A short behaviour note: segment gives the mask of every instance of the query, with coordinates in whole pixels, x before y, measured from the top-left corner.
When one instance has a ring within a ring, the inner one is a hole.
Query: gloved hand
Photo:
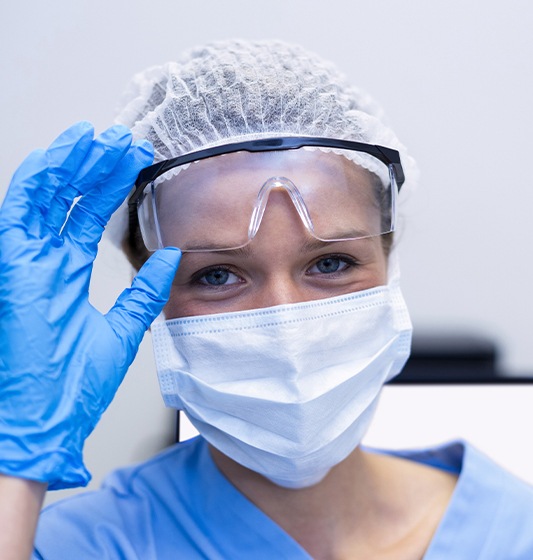
[[[136,353],[145,331],[166,302],[181,253],[175,249],[164,249],[154,254],[138,274],[130,288],[124,291],[113,308],[104,316],[88,302],[88,291],[93,262],[104,227],[112,213],[126,197],[139,171],[153,161],[152,147],[147,141],[132,145],[131,133],[123,126],[113,126],[94,140],[91,124],[79,123],[66,130],[48,149],[32,152],[15,174],[0,213],[0,473],[49,483],[51,489],[85,485],[91,479],[82,459],[83,443],[112,399]],[[72,201],[79,196],[79,200],[67,218]]]

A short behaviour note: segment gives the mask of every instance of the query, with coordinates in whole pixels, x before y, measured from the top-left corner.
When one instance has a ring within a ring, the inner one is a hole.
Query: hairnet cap
[[[383,116],[379,107],[369,96],[353,86],[329,63],[300,47],[279,41],[252,41],[230,40],[192,49],[177,61],[149,68],[134,77],[124,97],[124,105],[116,120],[132,129],[135,138],[147,138],[154,146],[156,162],[200,149],[246,139],[254,139],[278,135],[300,135],[338,138],[383,145],[400,151],[408,182],[413,179],[415,164],[392,131],[382,122]],[[127,228],[126,210],[124,204],[110,224],[108,237],[119,246]]]

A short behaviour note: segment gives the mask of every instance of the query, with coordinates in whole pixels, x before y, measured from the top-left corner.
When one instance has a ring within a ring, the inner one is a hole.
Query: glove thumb
[[[126,351],[126,369],[130,365],[134,358],[145,332],[156,317],[160,314],[170,295],[170,289],[181,258],[181,250],[174,248],[167,248],[158,251],[148,259],[136,276],[130,288],[124,290],[113,307],[106,315],[107,321]]]

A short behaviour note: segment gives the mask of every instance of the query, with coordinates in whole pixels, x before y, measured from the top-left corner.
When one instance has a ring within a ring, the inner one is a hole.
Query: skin
[[[39,515],[47,488],[46,484],[0,474],[0,494],[2,498],[0,502],[0,518],[2,529],[0,533],[0,556],[5,560],[18,560],[30,557],[33,550],[33,541]]]
[[[213,459],[221,471],[235,486],[285,530],[316,559],[371,558],[378,560],[410,560],[422,558],[445,510],[456,483],[454,476],[412,462],[365,452],[358,448],[344,461],[332,469],[323,481],[313,487],[295,490],[278,487],[260,475],[240,465],[216,449],[211,448]],[[165,312],[168,318],[245,310],[321,299],[371,288],[387,283],[387,259],[380,237],[334,243],[318,243],[305,228],[286,192],[281,190],[272,192],[257,236],[242,250],[184,254]]]

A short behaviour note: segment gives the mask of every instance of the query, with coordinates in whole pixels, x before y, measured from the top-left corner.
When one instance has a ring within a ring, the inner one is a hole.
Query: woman
[[[382,385],[401,370],[409,351],[411,327],[399,286],[399,275],[393,244],[396,198],[407,186],[414,166],[393,133],[383,125],[371,100],[348,85],[328,64],[296,47],[271,42],[247,43],[237,41],[195,49],[180,61],[138,75],[118,124],[93,140],[92,127],[82,122],[67,131],[46,151],[32,153],[15,175],[0,216],[2,244],[2,382],[4,409],[2,421],[2,517],[11,529],[3,535],[2,558],[30,555],[37,514],[45,490],[85,484],[89,477],[82,460],[82,444],[111,400],[134,355],[144,332],[163,308],[164,316],[151,327],[159,379],[166,405],[184,410],[202,435],[168,450],[144,464],[113,473],[102,490],[51,506],[41,515],[34,557],[207,558],[529,558],[532,554],[533,495],[531,489],[504,473],[467,445],[455,444],[439,449],[405,453],[365,450],[359,445],[374,411]],[[91,267],[104,226],[126,196],[141,169],[133,194],[116,212],[110,231],[140,272],[133,283],[104,318],[86,300]]]

